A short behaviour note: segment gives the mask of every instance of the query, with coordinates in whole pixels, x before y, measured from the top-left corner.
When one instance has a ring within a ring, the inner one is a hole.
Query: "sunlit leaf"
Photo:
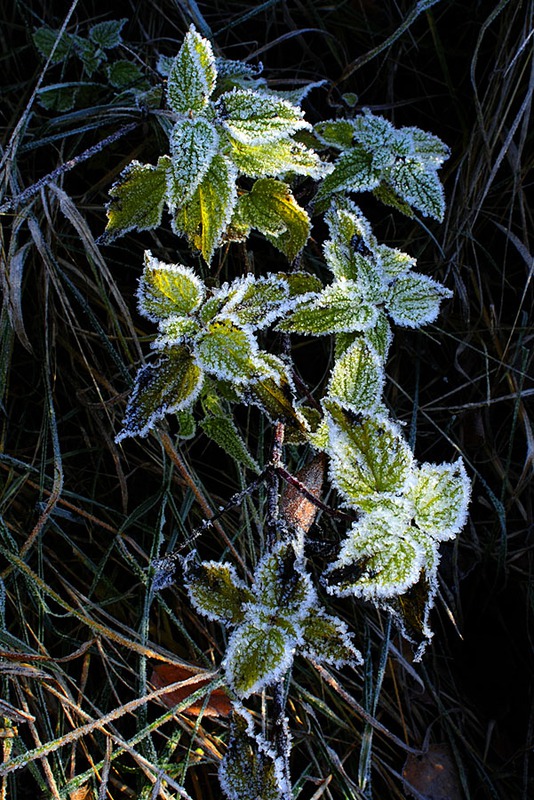
[[[289,173],[308,176],[318,179],[330,171],[330,167],[321,161],[318,155],[312,150],[301,143],[290,139],[282,139],[278,141],[259,145],[246,145],[232,138],[230,142],[232,160],[241,174],[254,178],[260,178],[266,176],[283,176]]]
[[[188,558],[184,563],[184,580],[191,601],[197,610],[209,619],[223,621],[234,625],[243,622],[245,615],[244,605],[253,600],[253,595],[243,582],[239,579],[235,569],[232,565],[213,561],[205,561],[198,564]]]
[[[330,407],[330,432],[328,452],[331,458],[331,476],[333,483],[343,495],[348,503],[364,510],[375,505],[374,500],[376,495],[401,492],[406,488],[407,482],[411,476],[414,461],[412,453],[397,427],[387,420],[361,414],[355,414]]]
[[[167,174],[167,200],[171,211],[187,202],[197,187],[203,180],[218,150],[219,138],[214,125],[202,116],[187,118],[176,123],[173,128],[170,135],[171,164]]]
[[[280,510],[281,514],[289,524],[296,527],[305,533],[308,532],[318,512],[318,506],[305,496],[299,488],[288,482],[284,487],[280,500]],[[297,472],[294,477],[314,496],[320,500],[325,474],[325,454],[319,454],[308,464]]]
[[[217,378],[230,380],[241,384],[251,382],[253,367],[253,357],[257,351],[257,344],[251,333],[243,328],[236,325],[230,320],[216,319],[203,331],[195,343],[195,353],[198,363],[208,372]]]
[[[193,246],[200,250],[206,262],[210,262],[215,249],[221,244],[223,235],[231,220],[237,198],[237,192],[235,182],[237,175],[236,169],[226,157],[219,154],[214,156],[207,173],[190,200],[183,206],[177,210],[173,223],[175,231],[186,235]]]
[[[296,310],[276,326],[278,330],[309,335],[320,335],[345,332],[364,331],[373,326],[377,317],[377,310],[375,306],[364,299],[357,284],[352,281],[338,281],[324,289],[321,293],[299,305]]]
[[[442,185],[435,169],[429,168],[425,162],[416,158],[407,158],[393,165],[387,173],[387,179],[391,184],[396,193],[412,207],[420,211],[426,216],[431,216],[439,221],[443,220],[445,209],[445,199]]]
[[[373,154],[362,148],[353,148],[342,153],[335,163],[334,169],[323,181],[317,194],[320,198],[343,190],[361,192],[373,189],[380,184],[381,170],[374,164]]]
[[[410,273],[400,277],[393,282],[387,291],[386,300],[386,307],[395,323],[408,327],[417,327],[435,320],[439,314],[440,304],[443,299],[452,297],[452,292],[436,281],[426,275],[414,273]]]
[[[310,221],[307,213],[299,206],[287,184],[271,178],[263,178],[256,181],[251,191],[241,196],[238,203],[237,212],[238,220],[244,225],[255,228],[264,234],[269,240],[291,260],[295,258],[308,239],[310,228]]]
[[[452,538],[462,529],[465,523],[470,494],[470,485],[463,463],[460,459],[457,463],[436,465],[426,463],[421,465],[417,471],[417,482],[413,490],[413,500],[415,507],[415,521],[418,526],[437,540],[444,540]]]
[[[374,409],[380,401],[385,378],[380,359],[364,338],[358,338],[344,353],[336,362],[332,371],[328,389],[328,397],[337,402],[341,407],[355,411],[366,411]]]
[[[166,317],[173,315],[186,315],[197,309],[202,301],[204,294],[204,286],[192,269],[180,264],[167,264],[153,257],[150,251],[145,251],[145,267],[139,285],[137,294],[139,311],[153,322],[157,322]]]
[[[255,619],[241,624],[232,634],[229,640],[224,661],[227,680],[239,696],[246,697],[277,681],[291,667],[296,642],[295,633],[287,630],[287,626],[273,625],[271,621]]]
[[[425,561],[423,548],[411,534],[410,527],[386,510],[378,510],[366,515],[353,525],[342,545],[338,559],[329,566],[326,572],[328,592],[339,596],[353,595],[367,599],[378,600],[401,594],[418,580]]]
[[[256,91],[236,88],[220,97],[216,104],[219,121],[233,138],[245,145],[260,145],[276,141],[289,136],[298,130],[311,127],[304,119],[302,111],[292,104],[273,95]]]
[[[199,112],[206,106],[215,87],[216,79],[216,72],[215,61],[211,45],[208,40],[200,36],[195,29],[191,26],[177,55],[173,60],[168,76],[167,89],[167,100],[171,109],[179,114],[186,114],[190,111]]]
[[[128,402],[122,430],[116,438],[117,443],[130,436],[146,436],[155,423],[169,413],[190,407],[199,394],[203,379],[202,370],[194,361],[188,349],[182,346],[169,349],[157,362],[144,365],[138,372],[133,389]]]
[[[288,283],[283,277],[271,274],[265,277],[256,279],[251,275],[242,280],[242,291],[236,293],[225,303],[220,313],[227,315],[236,321],[239,325],[248,326],[256,330],[266,328],[281,314],[281,310],[288,305],[289,293]]]
[[[108,222],[105,232],[101,238],[104,242],[109,242],[135,228],[139,230],[146,230],[158,227],[161,223],[163,209],[166,193],[166,178],[170,163],[169,157],[163,156],[158,161],[157,166],[144,165],[134,161],[122,172],[120,178],[109,190],[111,200],[107,207]]]

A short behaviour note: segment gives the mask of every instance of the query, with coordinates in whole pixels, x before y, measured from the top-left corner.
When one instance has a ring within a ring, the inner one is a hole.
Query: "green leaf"
[[[90,78],[101,65],[106,58],[105,54],[100,48],[91,41],[83,37],[76,35],[72,35],[72,40],[75,52],[77,56],[82,62],[85,71]]]
[[[247,89],[236,88],[222,95],[217,102],[215,107],[219,122],[225,129],[231,137],[245,145],[255,146],[274,142],[286,138],[299,130],[312,127],[303,119],[303,112],[292,104],[273,95]]]
[[[415,507],[415,521],[417,526],[437,540],[441,541],[453,538],[465,525],[470,494],[470,484],[463,464],[461,460],[453,464],[432,465],[428,463],[422,464],[416,474],[417,482],[413,490],[412,496]]]
[[[274,624],[270,621],[261,621],[256,618],[240,625],[232,634],[229,640],[224,661],[224,665],[228,682],[240,697],[246,697],[277,681],[291,667],[295,645],[295,636],[290,634],[284,627]]]
[[[347,503],[363,510],[373,509],[378,495],[385,494],[403,493],[411,477],[414,461],[412,453],[397,427],[387,420],[361,414],[354,414],[334,407],[328,403],[330,432],[328,452],[331,458],[331,474],[332,482],[343,495]]]
[[[216,415],[212,416],[208,416],[199,423],[205,434],[215,442],[231,457],[233,461],[258,474],[261,470],[258,464],[252,457],[246,445],[237,428],[229,416]]]
[[[196,190],[193,196],[183,207],[179,208],[173,221],[173,226],[176,232],[187,236],[193,246],[200,250],[206,262],[210,263],[214,251],[221,243],[223,236],[231,220],[237,199],[236,180],[237,170],[225,156],[215,155],[203,180]]]
[[[39,89],[38,94],[38,100],[40,105],[47,110],[61,112],[69,111],[74,108],[81,84],[77,82],[72,84],[57,84]]]
[[[440,304],[443,299],[452,297],[452,292],[426,275],[411,273],[402,276],[393,282],[386,295],[386,307],[394,322],[400,325],[413,328],[434,321],[439,314]]]
[[[217,319],[207,326],[195,342],[195,356],[199,364],[209,373],[219,379],[232,381],[238,384],[247,384],[255,377],[251,372],[253,368],[253,358],[258,349],[256,341],[250,332],[236,325],[231,320]]]
[[[285,618],[293,624],[300,622],[317,598],[310,579],[296,558],[293,545],[285,543],[280,543],[262,558],[257,567],[255,575],[254,593],[256,597],[258,606],[262,614],[271,615],[275,619]]]
[[[188,349],[183,346],[171,348],[156,362],[144,365],[137,373],[133,390],[128,402],[122,430],[116,438],[117,443],[130,436],[146,436],[155,423],[169,413],[190,408],[198,395],[203,381],[202,369],[194,362]]]
[[[199,307],[204,297],[204,287],[202,282],[196,275],[192,269],[180,264],[167,264],[153,257],[150,251],[144,251],[145,265],[137,293],[139,312],[153,322],[157,322],[172,315],[188,315]]]
[[[196,565],[192,559],[188,558],[184,562],[184,580],[190,599],[196,610],[210,619],[219,621],[234,625],[242,623],[245,618],[245,605],[253,600],[253,595],[239,578],[235,569],[232,565],[210,561],[205,561]]]
[[[354,148],[341,154],[335,163],[334,170],[322,181],[317,197],[322,198],[331,194],[345,190],[359,192],[371,190],[379,185],[381,177],[381,169],[374,164],[373,154],[362,148]]]
[[[148,90],[150,86],[139,66],[125,59],[114,61],[114,62],[106,67],[106,72],[108,79],[112,86],[121,90],[125,89],[134,88],[141,90]]]
[[[380,402],[385,378],[381,362],[375,351],[361,336],[343,354],[336,362],[333,368],[328,388],[328,397],[344,408],[357,412],[374,410]]]
[[[215,128],[212,123],[202,116],[178,121],[170,133],[171,164],[167,180],[167,201],[171,211],[187,202],[204,178],[218,150],[219,137]]]
[[[282,176],[289,173],[300,175],[306,175],[317,179],[322,177],[330,169],[329,165],[323,163],[315,152],[301,143],[290,139],[282,139],[278,141],[260,145],[246,145],[234,139],[230,139],[231,152],[230,157],[239,170],[240,174],[255,178],[260,178],[266,176]]]
[[[380,259],[381,267],[387,278],[391,280],[399,277],[405,274],[411,270],[416,266],[416,259],[398,249],[389,247],[383,244],[376,246],[376,251]]]
[[[280,181],[270,178],[264,178],[256,181],[251,191],[239,198],[237,209],[237,217],[242,224],[258,229],[280,250],[287,256],[292,261],[304,246],[309,236],[310,228],[310,221],[308,215],[297,203],[288,185]]]
[[[450,149],[439,138],[416,127],[406,127],[402,129],[404,134],[410,137],[414,152],[423,160],[428,164],[438,168],[450,155]]]
[[[253,723],[244,720],[244,709],[236,708],[231,725],[229,742],[219,769],[219,778],[220,784],[228,800],[286,800],[291,791],[284,776],[282,759],[275,757],[269,744],[261,734],[253,735]]]
[[[281,313],[281,309],[288,305],[289,293],[288,284],[282,277],[271,274],[265,277],[257,279],[250,275],[241,280],[242,287],[241,291],[236,292],[223,307],[220,313],[231,318],[239,325],[256,330],[268,327]],[[234,281],[232,286],[239,282]]]
[[[374,349],[381,359],[384,364],[386,361],[393,338],[393,334],[389,322],[385,313],[381,310],[379,310],[376,322],[374,326],[368,329],[365,333],[365,338]]]
[[[323,144],[344,150],[351,148],[353,144],[354,126],[352,122],[348,120],[326,120],[318,123],[313,127],[314,132]]]
[[[382,204],[395,208],[409,218],[414,218],[414,213],[409,203],[402,199],[394,190],[392,186],[382,181],[373,191],[373,194]]]
[[[157,228],[161,223],[166,191],[166,177],[170,164],[169,156],[159,157],[157,166],[147,165],[134,161],[122,172],[120,178],[108,191],[112,199],[107,206],[108,223],[100,242],[108,243],[132,229],[145,230]]]
[[[41,55],[45,58],[51,57],[51,63],[59,63],[68,57],[72,51],[73,42],[71,35],[65,32],[60,36],[60,31],[52,29],[47,26],[43,26],[34,30],[32,36],[34,43]]]
[[[348,664],[356,665],[363,663],[362,655],[355,647],[347,625],[337,617],[330,615],[319,609],[313,608],[301,622],[302,633],[304,640],[303,654],[315,661],[322,662],[338,667]]]
[[[325,288],[318,296],[302,303],[284,320],[277,325],[277,330],[312,335],[322,335],[333,333],[364,331],[375,325],[378,312],[374,304],[370,303],[363,298],[357,284],[352,281],[338,281]]]
[[[122,42],[121,31],[128,19],[125,19],[105,21],[94,25],[89,29],[89,37],[91,41],[103,49],[110,49],[118,47]]]
[[[177,55],[173,60],[168,77],[167,90],[167,101],[170,108],[178,114],[186,114],[190,111],[199,112],[205,108],[214,89],[217,75],[214,57],[211,44],[197,33],[193,26],[191,26]]]
[[[409,527],[384,510],[378,510],[366,515],[352,526],[342,546],[338,559],[329,566],[325,574],[327,581],[327,591],[338,596],[355,596],[370,600],[378,601],[401,594],[417,582],[425,562],[424,551],[411,532]]]
[[[398,162],[388,170],[386,178],[391,184],[395,192],[412,207],[422,212],[424,216],[431,216],[439,221],[443,220],[445,209],[445,199],[442,185],[434,167],[429,167],[427,163],[417,158],[406,158]]]
[[[259,407],[271,421],[283,421],[287,424],[295,427],[301,431],[306,431],[308,427],[307,421],[295,405],[293,385],[288,374],[287,368],[282,360],[270,354],[261,352],[257,355],[255,359],[260,377],[252,383],[247,386],[245,398]],[[262,361],[266,376],[261,378]]]
[[[298,298],[300,303],[303,298],[302,296],[308,294],[315,294],[321,291],[323,287],[321,280],[316,276],[306,272],[299,271],[287,273],[277,273],[278,277],[284,280],[288,286],[289,292],[291,298]]]

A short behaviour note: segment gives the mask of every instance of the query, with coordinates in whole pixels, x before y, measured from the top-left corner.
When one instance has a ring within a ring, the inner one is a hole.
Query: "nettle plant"
[[[400,424],[393,420],[383,399],[386,362],[395,327],[417,328],[436,319],[441,301],[452,294],[438,282],[416,270],[416,259],[377,240],[352,195],[365,191],[405,213],[442,219],[445,201],[437,170],[448,155],[446,146],[434,136],[414,127],[398,128],[367,110],[353,118],[322,121],[312,127],[298,105],[303,94],[273,93],[257,70],[243,63],[215,58],[210,43],[191,27],[176,58],[161,60],[160,69],[166,76],[166,108],[157,116],[168,135],[169,149],[155,165],[132,162],[110,191],[106,242],[132,229],[149,230],[159,227],[166,207],[175,233],[186,238],[208,266],[220,245],[247,239],[252,228],[262,233],[282,254],[278,273],[238,275],[224,283],[202,279],[192,266],[164,263],[147,251],[138,293],[139,312],[159,328],[152,344],[156,356],[139,369],[117,441],[148,434],[169,414],[176,414],[178,437],[189,438],[200,430],[252,474],[250,492],[263,482],[267,489],[267,514],[259,561],[249,565],[201,560],[194,550],[181,561],[183,581],[195,610],[227,628],[227,648],[221,667],[234,710],[228,746],[220,768],[220,782],[228,799],[291,798],[289,770],[290,733],[284,705],[293,662],[296,656],[336,667],[360,665],[363,660],[348,624],[324,608],[319,597],[359,597],[393,613],[403,626],[403,599],[412,591],[423,597],[418,629],[423,642],[431,636],[427,619],[436,593],[440,543],[456,536],[465,523],[470,485],[461,459],[445,464],[417,463]],[[307,561],[307,534],[314,512],[305,520],[280,499],[279,476],[290,478],[297,496],[345,520],[347,531],[316,586]],[[290,335],[334,337],[334,357],[322,397],[295,381]],[[328,507],[284,467],[282,459],[284,435],[305,452],[316,451],[315,464],[327,464],[327,477],[338,504]],[[265,469],[257,463],[233,418],[234,405],[255,404],[273,428],[275,444]],[[305,246],[310,234],[312,209],[325,220],[330,234],[323,246],[326,282],[306,270]],[[253,704],[256,694],[263,693],[263,712],[271,703],[271,725],[258,723]],[[302,184],[315,187],[313,203],[305,210],[295,198]],[[168,573],[164,562],[154,565],[156,589],[165,587]],[[278,355],[263,348],[274,341],[281,343]]]

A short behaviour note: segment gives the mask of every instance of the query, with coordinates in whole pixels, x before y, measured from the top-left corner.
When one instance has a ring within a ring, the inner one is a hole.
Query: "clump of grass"
[[[86,0],[60,18],[52,4],[18,3],[3,11],[5,108],[2,135],[2,203],[10,203],[3,216],[0,368],[3,416],[0,461],[0,548],[2,552],[0,658],[4,728],[3,791],[14,798],[36,790],[49,797],[218,797],[216,770],[226,744],[226,719],[185,715],[185,703],[169,709],[149,683],[153,663],[183,664],[215,681],[224,641],[218,627],[195,616],[179,583],[157,595],[151,589],[149,563],[169,550],[187,546],[194,528],[245,485],[245,477],[217,451],[204,454],[202,441],[193,440],[176,449],[171,436],[118,446],[112,441],[124,412],[125,392],[141,359],[146,331],[132,300],[145,246],[176,260],[176,241],[169,231],[131,235],[105,250],[98,245],[108,187],[132,158],[150,162],[159,134],[135,104],[116,105],[103,89],[82,108],[56,115],[39,106],[35,89],[61,79],[61,64],[43,66],[31,40],[31,29],[44,23],[84,35],[103,10]],[[414,433],[417,458],[439,462],[461,451],[475,480],[471,526],[444,559],[433,643],[422,666],[412,665],[409,651],[385,618],[344,600],[335,609],[358,632],[368,651],[367,671],[326,674],[302,665],[295,674],[289,709],[295,744],[293,775],[300,797],[362,798],[362,774],[371,775],[375,796],[405,797],[402,774],[406,757],[432,743],[448,743],[464,797],[528,798],[532,791],[531,597],[532,573],[532,278],[531,213],[525,194],[531,172],[532,3],[499,2],[466,10],[464,3],[437,4],[372,60],[351,71],[354,61],[392,37],[413,6],[409,3],[300,4],[266,3],[256,6],[219,1],[208,8],[162,0],[156,9],[125,2],[113,15],[127,18],[124,53],[153,78],[158,53],[172,55],[192,19],[229,57],[262,59],[275,82],[327,79],[335,84],[310,98],[310,113],[354,102],[386,114],[396,123],[432,128],[454,151],[446,184],[449,209],[443,232],[385,214],[381,226],[389,241],[410,242],[413,253],[456,289],[445,325],[403,338],[387,366],[393,384],[388,400]],[[203,556],[221,558],[228,549],[244,560],[255,550],[263,519],[247,500],[221,517],[214,532],[199,539]],[[253,416],[247,423],[261,460],[266,435]],[[56,179],[24,195],[42,176],[59,169]],[[336,540],[336,523],[322,518],[322,534]],[[119,139],[112,136],[131,123],[136,126]]]

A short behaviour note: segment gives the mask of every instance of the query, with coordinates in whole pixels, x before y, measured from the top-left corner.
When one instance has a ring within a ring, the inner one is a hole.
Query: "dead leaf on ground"
[[[191,704],[181,712],[190,716],[198,716],[201,712],[208,717],[222,716],[226,717],[230,715],[232,708],[230,699],[222,689],[215,689],[211,694],[207,704],[204,698]],[[196,672],[192,669],[173,664],[158,663],[154,665],[150,680],[154,687],[158,689],[168,686],[179,681],[185,681],[202,670]],[[189,696],[193,694],[212,681],[211,677],[182,687],[178,687],[174,690],[160,696],[161,701],[170,708],[184,701]]]
[[[403,769],[403,775],[406,791],[413,797],[423,800],[462,800],[461,786],[458,772],[449,747],[445,744],[434,744],[429,746],[427,752],[419,756],[409,754]],[[412,793],[411,789],[416,790],[417,794]]]

